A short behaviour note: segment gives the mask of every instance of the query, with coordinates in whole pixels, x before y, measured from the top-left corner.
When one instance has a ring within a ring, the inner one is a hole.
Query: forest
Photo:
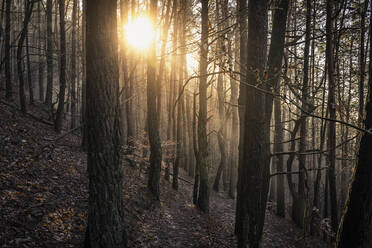
[[[0,0],[0,247],[73,247],[96,248],[153,247],[229,247],[248,248],[301,247],[372,248],[372,2],[365,0],[79,0]]]

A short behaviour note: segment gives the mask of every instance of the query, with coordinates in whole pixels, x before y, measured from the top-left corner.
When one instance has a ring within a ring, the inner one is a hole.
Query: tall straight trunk
[[[183,140],[184,137],[183,132],[184,127],[182,127],[182,107],[183,97],[182,90],[184,74],[183,69],[184,69],[183,64],[182,55],[178,55],[178,70],[179,68],[178,77],[178,91],[177,95],[179,96],[177,106],[176,129],[176,155],[173,170],[173,178],[172,185],[173,189],[178,190],[178,179],[179,167],[183,165],[182,161],[184,153]],[[185,18],[184,14],[179,14],[178,19],[179,25],[178,36],[180,47],[185,46],[185,39],[184,41],[185,35],[184,36],[185,29],[185,22],[184,18]],[[184,3],[187,1],[181,1],[181,10],[184,10]],[[180,48],[180,53],[182,53],[181,50]]]
[[[240,102],[244,107],[244,119],[240,129],[244,138],[240,140],[239,161],[239,179],[237,195],[240,203],[237,207],[238,217],[235,221],[239,223],[237,226],[238,247],[262,247],[262,235],[265,216],[267,196],[269,187],[269,179],[270,143],[269,139],[270,125],[270,119],[266,119],[265,106],[265,96],[263,92],[251,87],[246,87],[246,91],[244,97]],[[264,0],[250,0],[248,6],[248,29],[247,56],[249,58],[247,68],[251,68],[247,73],[247,78],[246,83],[252,85],[258,85],[263,78],[266,55],[267,31],[268,1]],[[254,72],[257,71],[258,75]]]
[[[175,125],[174,120],[174,116],[172,113],[173,105],[175,100],[174,97],[174,92],[176,92],[176,85],[175,81],[176,73],[176,51],[173,52],[171,59],[171,64],[169,84],[168,105],[168,113],[167,128],[168,126],[167,133],[167,140],[170,142],[167,151],[167,156],[165,172],[165,179],[169,181],[170,175],[170,168],[171,164],[174,164],[174,152],[173,145],[171,141],[175,139],[174,127]],[[177,31],[178,26],[177,23],[176,13],[178,13],[178,0],[173,2],[172,10],[173,24],[172,47],[177,48],[178,41],[177,36],[178,32]]]
[[[42,3],[38,2],[38,44],[39,52],[38,61],[39,65],[38,72],[38,78],[39,94],[39,98],[40,102],[43,102],[44,100],[44,56],[43,52],[44,48],[43,43],[44,45],[46,40],[42,39],[42,32],[44,25],[42,21],[41,20],[41,4]]]
[[[11,75],[11,71],[10,67],[11,63],[11,58],[10,54],[11,50],[10,44],[10,40],[11,16],[10,18],[11,10],[12,0],[6,0],[5,24],[5,70],[6,90],[6,99],[11,101],[13,98]]]
[[[59,81],[60,87],[59,86],[58,104],[55,122],[55,129],[57,133],[60,133],[62,129],[63,125],[63,120],[65,100],[66,82],[66,42],[65,19],[65,1],[63,0],[58,0],[60,21],[60,69]]]
[[[193,149],[193,135],[191,115],[191,107],[190,105],[191,101],[189,93],[186,92],[185,98],[186,106],[186,115],[188,134],[188,151],[189,161],[188,174],[192,179],[195,175],[195,155]]]
[[[299,167],[300,173],[298,177],[298,197],[293,199],[293,208],[292,206],[293,219],[298,226],[303,227],[307,230],[308,226],[307,227],[308,222],[307,222],[309,215],[309,205],[307,201],[309,200],[308,191],[308,177],[306,165],[307,160],[304,154],[306,150],[306,141],[308,125],[307,126],[306,114],[302,113],[300,130],[299,153],[300,151],[299,160]],[[306,23],[305,40],[304,55],[303,76],[302,85],[301,108],[307,110],[308,108],[309,85],[309,64],[311,24],[311,0],[306,0]]]
[[[158,91],[158,83],[156,79],[156,48],[155,41],[153,41],[148,55],[147,70],[147,117],[148,131],[150,147],[150,162],[148,182],[148,188],[153,194],[157,200],[159,200],[160,194],[160,190],[159,186],[160,178],[162,155],[162,150],[159,131],[159,116],[158,112],[161,109],[157,109],[157,101],[160,101]],[[157,19],[156,18],[157,8],[157,0],[151,0],[150,5],[150,15],[153,20]]]
[[[283,127],[281,115],[281,106],[279,98],[274,98],[274,115],[275,125],[274,148],[274,152],[279,153],[283,151],[283,143],[282,145],[283,137]],[[284,179],[284,175],[278,175],[276,182],[276,200],[277,206],[276,213],[278,216],[285,217],[285,196]],[[275,161],[275,165],[277,173],[283,173],[283,156],[278,156]],[[280,92],[280,86],[277,91]]]
[[[77,68],[76,64],[77,60],[76,49],[77,42],[76,37],[77,24],[78,0],[73,0],[72,20],[71,47],[71,80],[71,128],[73,129],[76,127],[77,103],[76,89],[77,75]]]
[[[88,0],[82,0],[82,6],[83,4],[82,12],[83,10],[82,17],[82,38],[81,36],[82,42],[82,84],[81,103],[82,101],[81,108],[81,113],[82,119],[81,117],[82,129],[82,135],[81,148],[83,151],[87,151],[88,139],[86,120],[86,45],[85,47],[86,41],[86,1]]]
[[[34,90],[32,74],[31,67],[30,55],[29,40],[28,33],[27,31],[26,38],[26,52],[27,70],[27,80],[29,88],[29,102],[31,105],[34,104]],[[25,7],[26,9],[26,6]]]
[[[172,4],[173,1],[169,0],[168,0],[166,6],[166,11],[165,16],[162,16],[162,19],[165,19],[164,25],[162,30],[161,41],[161,51],[160,53],[161,55],[159,68],[157,80],[160,88],[158,92],[158,98],[162,100],[163,80],[166,69],[165,71],[165,63],[166,59],[165,52],[166,46],[168,39],[168,33],[171,19],[170,12]],[[158,101],[158,105],[157,107],[159,110],[162,109],[162,101]],[[159,111],[159,120],[161,123],[162,117],[162,111]]]
[[[196,162],[195,165],[195,173],[193,189],[193,204],[197,206],[198,204],[198,200],[199,184],[200,176],[199,159],[198,144],[197,139],[196,120],[196,113],[197,115],[196,106],[196,98],[197,96],[195,92],[193,95],[193,116],[192,127],[193,143],[194,153]]]
[[[28,33],[28,25],[30,21],[33,9],[34,1],[30,1],[32,2],[26,2],[25,7],[25,16],[23,22],[23,27],[18,41],[17,54],[17,65],[19,84],[19,94],[21,110],[24,114],[25,113],[27,112],[26,103],[25,88],[24,81],[24,74],[22,65],[23,63],[23,45],[25,40]]]
[[[359,67],[360,71],[359,84],[359,102],[358,121],[359,125],[363,124],[364,110],[364,92],[365,70],[365,34],[366,30],[365,25],[365,20],[368,7],[368,4],[369,0],[364,0],[363,4],[360,8],[360,19],[361,17],[360,26],[360,40],[359,61]]]
[[[86,4],[86,63],[87,89],[86,122],[88,137],[88,159],[89,193],[88,227],[85,242],[85,248],[121,248],[126,247],[126,237],[124,224],[123,179],[123,168],[120,154],[121,146],[119,94],[119,76],[117,30],[117,0],[102,1],[98,0],[88,0]]]
[[[197,161],[200,172],[200,183],[198,199],[198,208],[204,212],[209,213],[209,199],[210,193],[209,176],[208,153],[207,126],[207,81],[208,53],[208,34],[209,30],[208,23],[208,8],[209,0],[201,0],[202,7],[201,10],[201,38],[199,70],[200,79],[199,84],[199,101],[198,136],[198,157]]]
[[[239,55],[240,73],[239,96],[238,100],[239,126],[241,128],[244,124],[244,114],[246,87],[245,82],[246,84],[247,64],[247,42],[248,38],[247,27],[247,0],[238,0],[237,4],[238,8],[237,17],[239,25],[239,35],[240,33],[239,42],[240,53]],[[237,197],[235,218],[236,220],[240,219],[240,199],[241,198]],[[238,151],[242,150],[241,143],[240,141],[244,139],[244,129],[239,128],[240,132],[239,133],[239,140]],[[235,228],[234,232],[237,234],[239,227],[240,222],[235,220]],[[242,153],[239,152],[238,163],[240,163]],[[240,186],[240,181],[238,176],[237,185],[237,190]]]
[[[350,110],[351,98],[352,94],[351,93],[352,87],[353,66],[353,58],[352,54],[353,44],[353,39],[350,44],[349,61],[349,78],[348,83],[349,81],[348,97],[346,107],[346,114],[345,119],[348,120],[350,119]],[[342,163],[341,172],[341,183],[342,181],[341,190],[341,194],[340,203],[342,207],[342,209],[346,202],[347,192],[347,186],[348,178],[347,167],[348,161],[343,159]],[[343,152],[344,150],[344,156],[347,157],[349,156],[349,144],[345,142]],[[344,140],[347,140],[349,135],[349,129],[347,126],[345,132]]]
[[[328,97],[328,106],[330,117],[332,120],[336,119],[335,87],[334,71],[334,67],[333,34],[333,14],[334,4],[333,0],[327,0],[327,9],[326,32],[326,57],[328,72],[328,84],[329,88]],[[338,222],[337,205],[336,179],[335,174],[336,150],[336,123],[333,121],[329,122],[328,143],[328,147],[329,153],[328,157],[329,161],[329,186],[331,209],[331,223],[333,231],[337,231]]]
[[[369,133],[363,133],[359,146],[359,150],[357,156],[357,162],[353,171],[353,174],[349,189],[348,197],[337,235],[336,246],[338,248],[354,247],[359,248],[366,248],[372,246],[372,238],[371,234],[372,230],[372,170],[370,162],[372,161],[372,154],[370,150],[372,146],[372,135]],[[370,60],[369,64],[368,97],[365,108],[366,116],[364,123],[367,130],[371,130],[372,126],[372,49],[372,45],[370,42],[369,58]],[[372,24],[369,28],[370,36],[372,33]],[[372,16],[370,16],[370,21],[372,21]]]
[[[47,84],[45,102],[49,108],[50,107],[52,106],[53,92],[53,69],[54,65],[53,56],[53,31],[52,27],[53,21],[52,15],[53,5],[53,0],[47,0],[46,5],[46,14],[47,36],[46,52],[47,68]]]
[[[289,2],[288,0],[282,0],[277,3],[277,7],[275,10],[273,20],[272,36],[271,41],[268,58],[268,82],[267,89],[274,89],[277,94],[280,94],[280,75],[284,51],[285,33],[286,31]],[[283,127],[281,121],[281,108],[279,99],[274,99],[275,111],[275,121],[274,152],[280,152],[284,149],[281,143],[283,139]],[[277,213],[280,217],[285,215],[284,194],[284,175],[279,175],[276,182],[277,186]],[[267,96],[266,107],[266,118],[267,120],[271,118],[273,100],[271,96]],[[283,156],[276,157],[275,167],[279,173],[283,170]]]
[[[130,79],[130,77],[133,77],[134,70],[130,70],[130,63],[129,59],[130,55],[129,50],[127,50],[127,43],[125,42],[125,36],[121,44],[121,67],[123,74],[123,82],[122,86],[123,88],[124,94],[121,95],[122,103],[122,109],[125,105],[125,115],[122,120],[126,122],[127,134],[127,144],[128,148],[127,153],[131,155],[135,146],[134,138],[135,136],[134,132],[135,132],[134,128],[132,102],[131,98],[132,94],[133,80]],[[120,0],[120,11],[121,25],[124,26],[128,22],[129,4],[129,0]]]
[[[230,77],[231,91],[231,95],[230,100],[232,108],[231,112],[232,116],[231,121],[232,121],[231,125],[232,129],[231,132],[230,155],[230,159],[229,161],[230,165],[230,169],[229,176],[230,174],[229,183],[229,197],[233,199],[235,198],[237,175],[238,153],[239,126],[238,113],[238,107],[237,109],[238,101],[238,86],[237,81],[234,77]],[[235,71],[239,71],[239,36],[237,31],[235,34],[235,61],[232,61],[235,69]],[[231,43],[228,49],[232,50]],[[230,53],[232,56],[232,51]]]
[[[220,161],[215,179],[214,181],[213,188],[214,191],[218,192],[219,190],[220,179],[223,173],[226,174],[225,171],[227,155],[226,154],[226,137],[225,108],[224,103],[225,105],[225,90],[224,81],[225,79],[223,74],[219,73],[217,77],[217,92],[218,106],[219,128],[217,134],[218,145],[220,150]],[[221,8],[228,7],[222,5],[221,1],[216,1],[216,17],[218,24],[217,31],[220,32],[224,29],[224,25],[225,26],[221,20],[225,20],[227,23],[227,15],[221,15]],[[221,54],[223,51],[224,42],[224,38],[222,35],[219,39],[217,47],[217,54]],[[225,64],[223,62],[219,65],[220,71],[224,70]],[[222,57],[221,62],[224,61]]]

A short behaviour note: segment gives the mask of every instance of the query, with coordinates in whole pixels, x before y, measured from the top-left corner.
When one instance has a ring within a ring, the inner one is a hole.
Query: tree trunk
[[[29,101],[30,105],[34,104],[34,90],[32,74],[31,67],[29,43],[28,31],[27,30],[26,37],[26,52],[27,70],[27,79],[29,91]],[[25,3],[25,11],[26,9],[27,5]]]
[[[87,90],[86,121],[88,136],[88,163],[89,185],[89,203],[87,235],[85,242],[85,248],[103,248],[107,247],[118,248],[126,247],[126,239],[123,214],[123,171],[120,154],[121,144],[119,98],[118,94],[119,84],[117,29],[117,20],[116,16],[117,6],[117,0],[102,1],[96,0],[88,0],[86,6],[86,40]]]
[[[265,106],[265,96],[262,92],[251,87],[246,87],[245,97],[239,101],[244,107],[244,119],[240,129],[244,138],[240,140],[239,159],[239,179],[237,195],[240,202],[237,206],[238,218],[236,219],[237,225],[238,247],[261,247],[263,226],[264,224],[267,196],[269,187],[269,172],[270,150],[269,133],[270,119],[266,119]],[[247,78],[246,83],[252,85],[259,85],[259,82],[264,79],[263,75],[266,57],[267,29],[268,1],[264,0],[250,0],[248,6],[248,40],[247,49],[248,65]]]
[[[179,70],[178,75],[178,91],[177,95],[179,96],[177,106],[176,128],[176,155],[174,164],[173,169],[173,178],[172,185],[173,189],[178,190],[178,181],[179,167],[183,165],[182,161],[183,153],[183,147],[182,142],[183,144],[182,109],[182,105],[183,97],[182,93],[183,79],[183,62],[180,54],[178,57],[178,66]],[[178,21],[179,27],[178,33],[179,32],[178,36],[180,47],[185,44],[184,40],[185,24],[184,20],[183,15],[179,14],[174,21]],[[185,0],[180,3],[182,4],[181,9],[183,9],[183,4],[184,6]]]
[[[46,14],[47,36],[47,45],[46,49],[47,71],[47,84],[45,102],[46,103],[48,107],[52,107],[53,91],[53,69],[54,65],[53,56],[53,32],[52,28],[53,20],[52,16],[53,6],[53,1],[51,0],[47,0],[46,5]]]
[[[27,1],[25,5],[25,15],[23,23],[23,28],[21,32],[20,37],[18,41],[17,56],[17,65],[19,84],[19,93],[21,110],[24,114],[25,113],[27,112],[26,103],[25,88],[24,81],[24,74],[22,66],[23,62],[23,58],[22,54],[23,50],[23,44],[26,38],[28,31],[28,25],[31,18],[34,2],[34,1],[29,2]]]
[[[289,4],[289,0],[282,0],[276,4],[278,4],[275,10],[273,20],[272,38],[269,51],[268,60],[268,83],[267,88],[275,89],[276,94],[280,94],[280,74],[282,66],[282,62],[284,53],[284,46]],[[283,139],[283,127],[281,121],[281,112],[280,99],[274,99],[275,111],[275,122],[274,151],[279,152],[283,151],[283,146],[281,143]],[[285,215],[284,188],[284,175],[279,175],[277,178],[277,213],[280,217]],[[267,96],[268,101],[266,101],[266,119],[271,118],[272,106],[272,96]],[[283,156],[277,156],[275,166],[279,173],[283,171]]]
[[[64,106],[65,102],[66,80],[66,42],[65,19],[65,1],[63,0],[58,0],[60,21],[60,68],[59,83],[60,83],[58,99],[58,105],[56,114],[55,125],[55,129],[58,134],[62,131],[63,124]]]
[[[281,107],[279,98],[275,98],[274,103],[275,128],[274,145],[274,152],[279,153],[283,151],[283,143],[282,145],[283,137],[283,128],[281,116]],[[276,182],[276,196],[277,206],[276,213],[278,216],[285,217],[285,196],[284,179],[284,175],[278,175]],[[276,161],[275,166],[278,174],[279,173],[283,172],[283,156],[279,156],[274,160]],[[280,88],[279,86],[277,92],[280,93]]]
[[[229,193],[229,197],[233,199],[235,198],[236,187],[237,175],[238,153],[239,126],[238,113],[238,108],[236,107],[238,104],[238,85],[236,80],[231,77],[230,81],[231,85],[231,97],[230,99],[232,107],[232,123],[231,125],[232,129],[231,134],[230,157],[230,168]],[[235,51],[235,58],[234,65],[235,71],[239,71],[239,42],[238,38],[239,38],[238,32],[235,32],[235,40],[236,44]],[[231,44],[230,47],[231,50]]]
[[[368,7],[368,4],[369,0],[364,0],[364,2],[362,6],[360,6],[360,41],[359,62],[360,75],[359,80],[359,102],[358,121],[359,125],[362,125],[364,116],[364,92],[365,70],[365,34],[366,30],[365,25],[365,20]]]
[[[71,101],[71,129],[74,129],[76,126],[77,105],[76,107],[77,100],[76,93],[77,72],[76,61],[77,61],[76,48],[77,41],[76,40],[77,18],[78,11],[77,6],[78,8],[78,0],[73,0],[72,21],[71,48]]]
[[[335,89],[334,72],[333,30],[333,14],[334,4],[333,0],[327,0],[327,13],[326,32],[327,36],[326,45],[326,57],[328,72],[328,83],[329,87],[328,98],[328,107],[330,115],[330,119],[335,120],[336,118]],[[336,183],[335,173],[336,141],[336,123],[333,121],[329,122],[328,145],[329,153],[328,157],[329,161],[329,186],[331,209],[331,223],[333,231],[337,231],[338,221],[337,206]]]
[[[41,4],[42,3],[38,2],[38,43],[39,53],[38,60],[39,58],[38,64],[39,62],[38,75],[39,94],[39,98],[40,102],[43,102],[44,100],[44,55],[42,51],[44,50],[44,46],[42,45],[45,41],[42,38],[42,31],[44,26],[41,20]]]
[[[240,67],[240,82],[238,104],[239,124],[239,143],[238,147],[239,153],[238,162],[238,169],[241,159],[242,161],[241,155],[244,154],[240,152],[243,148],[241,146],[242,142],[241,142],[244,138],[244,129],[240,127],[244,126],[244,121],[246,85],[247,63],[247,42],[248,38],[247,29],[247,0],[238,0],[238,10],[237,17],[239,25],[239,31],[240,35],[239,40],[240,55],[239,53]],[[241,228],[240,225],[241,221],[236,221],[240,219],[240,208],[241,210],[240,201],[240,197],[237,197],[235,219],[235,229],[234,231],[236,235]],[[238,174],[237,187],[237,191],[240,187],[240,177]]]
[[[196,161],[195,166],[195,173],[193,189],[193,204],[197,206],[198,206],[198,198],[199,186],[200,174],[199,161],[199,156],[197,144],[198,144],[197,140],[196,121],[196,93],[194,93],[193,96],[193,117],[192,126],[193,140],[193,144],[195,159]]]
[[[12,102],[13,98],[11,75],[11,71],[10,67],[11,63],[11,58],[10,54],[11,50],[10,41],[10,37],[11,19],[10,15],[11,10],[12,0],[6,0],[6,4],[5,23],[5,68],[6,88],[6,99]]]
[[[148,57],[147,70],[147,107],[148,129],[150,148],[150,162],[148,184],[148,188],[153,194],[157,200],[159,200],[160,194],[159,184],[160,178],[161,167],[162,157],[162,151],[159,130],[159,116],[157,106],[157,101],[160,101],[158,91],[158,83],[156,79],[156,52],[155,39],[152,43]],[[157,0],[151,0],[150,5],[150,9],[151,17],[155,19],[157,11]]]
[[[199,89],[199,107],[198,130],[198,157],[197,161],[200,172],[200,183],[198,199],[198,208],[207,214],[209,211],[209,197],[210,193],[209,176],[208,153],[207,128],[207,80],[208,52],[208,34],[209,30],[208,23],[208,8],[209,0],[201,0],[202,7],[201,10],[201,44],[200,57],[199,72],[200,76]]]

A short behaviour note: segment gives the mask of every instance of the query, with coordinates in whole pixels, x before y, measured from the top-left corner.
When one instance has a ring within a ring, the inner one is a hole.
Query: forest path
[[[235,213],[235,201],[229,198],[226,193],[222,192],[218,193],[211,191],[210,204],[210,214],[203,214],[192,205],[192,184],[179,180],[179,191],[172,190],[171,183],[162,179],[161,184],[161,206],[153,207],[143,213],[144,226],[141,233],[137,238],[138,243],[131,243],[131,247],[236,247],[236,239],[233,234]],[[305,243],[303,239],[303,231],[297,227],[288,219],[279,217],[268,210],[266,214],[263,241],[263,247],[267,248],[282,247],[294,248],[307,247],[327,247],[324,243],[316,238],[307,238]],[[188,181],[193,182],[192,178],[188,177],[182,169],[180,175]]]

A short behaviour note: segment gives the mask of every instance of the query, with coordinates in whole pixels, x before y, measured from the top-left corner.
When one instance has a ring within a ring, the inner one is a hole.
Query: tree
[[[22,69],[23,59],[22,53],[23,51],[23,44],[28,34],[28,25],[32,15],[32,13],[34,2],[33,0],[25,0],[25,15],[23,23],[23,28],[21,32],[20,37],[18,41],[17,54],[17,65],[19,84],[19,93],[21,110],[24,114],[25,113],[27,112],[26,103],[25,88],[24,79],[23,67]]]
[[[5,67],[6,87],[6,99],[11,101],[13,97],[10,66],[11,64],[11,58],[10,54],[11,50],[10,43],[10,37],[11,19],[10,15],[12,3],[12,0],[6,0],[6,4],[5,23]]]
[[[77,73],[76,60],[77,62],[76,47],[76,34],[77,24],[78,0],[73,0],[72,20],[71,49],[71,102],[71,127],[73,130],[76,126],[76,118],[77,110],[76,106],[77,100],[76,93]]]
[[[240,104],[244,104],[243,109],[244,120],[240,127],[240,131],[244,138],[240,140],[239,157],[239,170],[237,196],[238,197],[236,225],[236,231],[238,238],[238,247],[260,247],[261,245],[263,227],[265,215],[267,197],[269,185],[269,154],[270,150],[269,133],[270,120],[265,118],[265,96],[263,92],[253,87],[245,87],[245,92],[240,100]],[[247,62],[246,84],[251,85],[262,85],[266,57],[268,1],[256,0],[250,0],[248,6],[248,30],[247,57],[250,58]]]
[[[40,51],[39,60],[39,68],[38,73],[39,79],[38,77],[39,87],[39,98],[40,102],[43,102],[44,100],[44,55],[41,51],[44,49],[44,45],[42,44],[45,44],[43,40],[42,39],[42,30],[44,30],[44,25],[42,24],[41,17],[42,16],[41,11],[41,4],[39,1],[38,3],[38,47]]]
[[[157,109],[157,101],[160,101],[158,90],[159,92],[160,88],[158,86],[158,82],[156,79],[156,51],[155,40],[151,44],[149,55],[148,53],[147,70],[147,117],[148,129],[150,148],[150,162],[148,182],[148,188],[159,201],[160,193],[159,184],[160,178],[162,155],[162,150],[159,131],[159,113],[160,109]],[[154,23],[156,19],[157,7],[157,0],[151,0],[150,5],[150,15]]]
[[[207,128],[207,78],[208,56],[208,34],[209,30],[208,25],[208,0],[201,0],[202,5],[201,14],[201,40],[200,53],[199,72],[200,76],[199,87],[199,101],[198,136],[198,157],[197,161],[200,172],[199,176],[200,176],[199,192],[197,205],[200,210],[207,213],[209,212],[209,197],[210,193],[209,176],[208,153]]]
[[[273,88],[278,95],[280,94],[280,76],[284,51],[285,36],[289,3],[289,0],[282,0],[277,3],[277,7],[274,12],[272,34],[268,58],[268,82],[267,89]],[[283,129],[281,121],[281,107],[279,98],[274,98],[275,114],[275,125],[274,148],[275,153],[279,153],[283,151],[283,147],[282,143],[283,137]],[[277,182],[277,214],[284,217],[285,213],[284,190],[284,175],[278,175]],[[283,171],[283,156],[277,156],[275,165],[278,173]],[[272,108],[272,100],[268,102],[266,118],[270,118],[269,112],[271,116]]]
[[[360,248],[372,247],[372,239],[371,235],[372,225],[372,168],[370,162],[372,159],[371,146],[372,148],[372,136],[370,132],[364,132],[360,141],[358,154],[357,155],[357,162],[354,168],[349,190],[348,196],[337,234],[336,247],[339,248],[353,247]],[[372,46],[370,42],[369,53],[369,66],[368,97],[365,108],[366,117],[364,122],[366,130],[371,130],[372,126]],[[369,31],[372,35],[372,25],[369,25]],[[370,17],[372,22],[372,14]]]
[[[46,53],[47,67],[47,84],[45,102],[46,103],[48,107],[52,107],[53,91],[53,64],[54,66],[53,57],[53,39],[52,20],[53,1],[51,0],[47,0],[46,5],[46,15],[47,35]]]
[[[364,0],[364,4],[360,6],[360,19],[361,17],[360,24],[360,42],[359,63],[360,74],[359,83],[359,111],[358,120],[359,124],[362,124],[364,116],[364,92],[365,70],[365,43],[364,45],[365,39],[365,23],[366,15],[368,7],[369,0]]]
[[[327,0],[327,8],[326,31],[326,57],[328,73],[328,84],[329,88],[328,97],[328,107],[330,119],[335,120],[336,118],[335,88],[334,71],[334,65],[333,32],[333,25],[334,13],[333,15],[334,4],[333,0]],[[338,223],[337,204],[336,180],[335,173],[336,149],[336,124],[333,120],[329,122],[328,142],[329,156],[328,154],[329,164],[329,168],[328,172],[329,180],[330,199],[331,207],[331,224],[334,232],[337,230]]]
[[[220,178],[225,171],[226,162],[227,158],[226,140],[226,119],[227,114],[225,108],[225,79],[223,74],[219,73],[217,80],[217,88],[218,108],[219,124],[219,128],[217,132],[217,138],[221,156],[220,161],[215,179],[213,186],[213,190],[217,192],[219,191]],[[227,12],[220,9],[226,10],[227,8],[226,3],[222,4],[221,1],[216,1],[216,17],[218,24],[218,32],[226,28],[224,23],[228,22],[227,21]],[[221,62],[219,65],[221,72],[225,69],[224,56],[223,52],[224,40],[225,37],[222,34],[218,41],[217,48],[218,49],[217,54],[222,53],[222,55],[219,55]],[[225,19],[225,22],[220,21]],[[223,13],[222,17],[220,12]]]
[[[65,102],[66,80],[66,41],[65,18],[65,0],[58,0],[60,18],[60,72],[59,79],[60,83],[58,99],[58,105],[56,114],[55,125],[55,129],[57,133],[60,133],[62,129],[63,125],[63,118]]]
[[[117,0],[111,0],[107,1],[89,0],[86,3],[86,81],[86,97],[87,102],[86,109],[86,125],[88,136],[88,159],[89,193],[88,227],[85,242],[85,247],[99,248],[112,247],[126,247],[126,238],[123,213],[123,173],[122,162],[120,154],[121,144],[119,96],[119,77],[117,27]]]

